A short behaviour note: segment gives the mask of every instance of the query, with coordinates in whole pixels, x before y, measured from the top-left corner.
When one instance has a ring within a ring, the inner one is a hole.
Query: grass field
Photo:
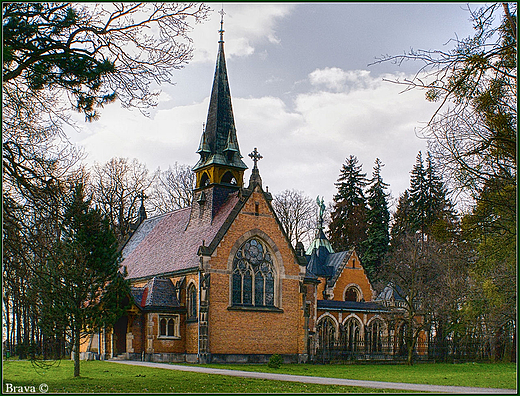
[[[48,387],[48,393],[204,393],[355,393],[379,393],[383,392],[396,393],[391,390],[381,390],[358,387],[331,386],[232,377],[144,367],[130,366],[114,363],[98,361],[87,361],[81,362],[81,378],[73,378],[73,363],[67,360],[47,370],[35,368],[30,361],[9,360],[3,362],[3,390],[5,394],[8,385],[17,386],[34,386],[38,392],[40,384],[45,383]]]
[[[430,364],[424,363],[411,366],[403,365],[379,365],[373,364],[361,365],[349,364],[313,365],[307,364],[303,365],[287,364],[278,369],[273,369],[265,365],[231,365],[213,364],[204,366],[211,367],[251,371],[274,372],[278,373],[364,380],[442,385],[516,389],[516,363],[490,363]]]
[[[42,382],[48,385],[48,393],[381,393],[385,390],[354,387],[330,386],[230,377],[152,368],[122,365],[117,363],[94,361],[81,361],[81,378],[73,378],[73,365],[71,361],[65,360],[46,370],[33,366],[30,361],[9,360],[3,362],[3,389],[5,393],[7,384],[14,386],[33,386],[37,389]],[[516,364],[419,364],[414,366],[366,365],[284,365],[279,369],[271,369],[265,365],[206,365],[211,367],[340,378],[447,385],[488,387],[499,388],[516,388]],[[392,389],[385,392],[396,393]]]

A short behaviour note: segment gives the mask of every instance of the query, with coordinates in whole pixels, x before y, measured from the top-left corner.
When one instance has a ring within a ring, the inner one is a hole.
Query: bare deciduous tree
[[[150,204],[155,212],[160,213],[166,213],[178,209],[187,207],[191,205],[193,197],[193,190],[195,175],[190,166],[176,163],[163,172],[159,168],[155,173],[154,182],[152,186],[152,193],[150,197]]]
[[[126,158],[113,158],[103,165],[97,164],[92,167],[90,186],[94,197],[94,201],[108,218],[113,228],[120,243],[124,241],[131,231],[131,225],[138,222],[141,194],[149,189],[152,183],[152,179],[149,174],[147,167],[136,159],[130,160]]]
[[[4,86],[14,81],[24,84],[36,91],[56,90],[55,94],[66,93],[75,109],[85,114],[88,121],[97,118],[96,108],[118,98],[124,106],[147,107],[156,103],[157,92],[150,89],[152,82],[157,84],[170,83],[173,70],[180,68],[191,59],[193,50],[189,33],[191,29],[190,22],[200,22],[206,18],[210,7],[202,3],[104,3],[100,4],[42,3],[11,3],[3,6],[3,36],[4,42],[3,75]],[[23,24],[27,29],[19,29]]]
[[[402,235],[399,240],[394,242],[388,257],[383,265],[381,278],[392,286],[396,294],[401,298],[403,303],[394,309],[401,312],[397,312],[397,317],[404,317],[403,330],[403,337],[406,344],[408,364],[413,364],[413,353],[417,343],[419,335],[423,330],[427,330],[429,326],[429,312],[427,308],[427,303],[438,286],[439,269],[438,244],[422,233]]]
[[[280,193],[275,195],[272,203],[277,215],[294,247],[298,241],[308,245],[312,240],[317,221],[317,212],[318,208],[315,200],[305,195],[302,191],[292,190],[285,190]]]

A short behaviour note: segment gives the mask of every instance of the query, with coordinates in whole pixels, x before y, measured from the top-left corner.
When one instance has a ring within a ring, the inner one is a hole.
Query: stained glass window
[[[258,238],[251,238],[244,243],[238,250],[234,257],[232,277],[232,305],[255,306],[274,306],[275,301],[274,294],[274,268],[272,258],[264,244]]]

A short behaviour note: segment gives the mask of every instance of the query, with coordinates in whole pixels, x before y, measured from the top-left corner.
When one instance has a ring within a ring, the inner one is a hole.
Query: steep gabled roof
[[[122,265],[127,267],[129,279],[147,278],[158,275],[162,275],[197,268],[199,264],[198,249],[202,245],[211,243],[239,201],[238,193],[231,193],[212,221],[190,221],[191,208],[180,209],[158,217],[145,220],[128,242],[123,251],[123,260]]]

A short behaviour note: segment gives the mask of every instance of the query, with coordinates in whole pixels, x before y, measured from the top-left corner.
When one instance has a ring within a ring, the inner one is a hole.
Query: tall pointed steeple
[[[241,158],[235,126],[224,51],[223,26],[223,9],[221,15],[221,24],[219,45],[215,72],[206,123],[197,152],[201,157],[193,169],[196,174],[196,189],[203,188],[209,185],[218,184],[226,184],[242,187],[244,170],[248,168]]]

